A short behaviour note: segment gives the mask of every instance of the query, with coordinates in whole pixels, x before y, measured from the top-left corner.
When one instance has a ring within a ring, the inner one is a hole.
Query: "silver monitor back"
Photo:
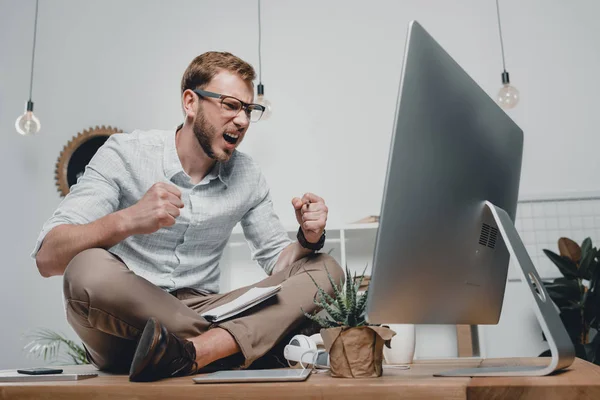
[[[456,324],[497,324],[501,312],[510,254],[485,201],[504,209],[514,222],[518,197],[523,145],[523,132],[418,23],[414,20],[409,26],[383,197],[379,229],[377,234],[371,279],[367,303],[367,321],[375,323]]]

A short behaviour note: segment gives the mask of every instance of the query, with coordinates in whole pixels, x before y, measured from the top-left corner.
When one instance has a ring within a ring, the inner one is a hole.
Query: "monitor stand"
[[[435,376],[542,376],[568,367],[573,363],[575,356],[574,347],[562,322],[538,274],[512,221],[506,211],[496,206],[487,200],[484,204],[491,212],[512,258],[518,266],[522,276],[523,281],[528,287],[533,300],[535,313],[539,323],[550,347],[551,355],[550,363],[546,366],[531,366],[522,364],[508,365],[504,362],[502,367],[483,367],[452,370],[435,374]]]

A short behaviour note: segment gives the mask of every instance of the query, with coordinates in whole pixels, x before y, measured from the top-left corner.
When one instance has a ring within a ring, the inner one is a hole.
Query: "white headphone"
[[[284,347],[284,356],[287,360],[289,366],[293,368],[306,368],[306,365],[311,365],[315,368],[329,368],[329,357],[327,352],[324,348],[323,340],[320,334],[316,334],[309,337],[304,335],[295,335],[291,340],[289,344]]]

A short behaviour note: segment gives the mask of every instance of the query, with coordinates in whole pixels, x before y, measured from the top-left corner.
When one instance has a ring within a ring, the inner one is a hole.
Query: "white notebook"
[[[277,285],[275,286],[260,288],[255,287],[251,289],[243,295],[232,301],[205,312],[200,315],[210,322],[218,322],[227,319],[236,315],[264,301],[273,296],[281,289],[281,285]]]

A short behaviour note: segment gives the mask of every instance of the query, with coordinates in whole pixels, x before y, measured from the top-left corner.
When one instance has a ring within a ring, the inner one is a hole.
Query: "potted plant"
[[[56,362],[63,364],[90,364],[87,359],[85,350],[82,345],[68,339],[63,335],[52,330],[43,328],[39,328],[25,336],[30,340],[24,347],[24,351],[34,358],[40,358],[45,361]]]
[[[396,333],[387,327],[367,323],[365,319],[365,312],[368,289],[361,295],[359,291],[363,278],[357,279],[356,274],[353,279],[349,270],[346,265],[346,281],[336,285],[327,269],[326,270],[329,281],[333,289],[333,296],[331,296],[317,284],[315,280],[308,274],[317,288],[317,293],[313,302],[329,314],[323,317],[316,314],[309,314],[302,310],[307,317],[321,326],[321,334],[325,347],[329,354],[331,377],[356,378],[378,377],[382,375],[383,348],[384,344],[390,347],[390,340]]]
[[[600,296],[598,292],[600,283],[600,271],[599,250],[592,246],[591,238],[586,238],[580,246],[572,240],[564,237],[559,239],[558,244],[560,255],[544,248],[545,253],[559,269],[563,276],[552,281],[544,283],[550,297],[559,309],[561,319],[575,347],[577,357],[584,359],[596,364],[600,365],[600,335],[596,334],[600,327]],[[547,355],[548,351],[541,355]]]

